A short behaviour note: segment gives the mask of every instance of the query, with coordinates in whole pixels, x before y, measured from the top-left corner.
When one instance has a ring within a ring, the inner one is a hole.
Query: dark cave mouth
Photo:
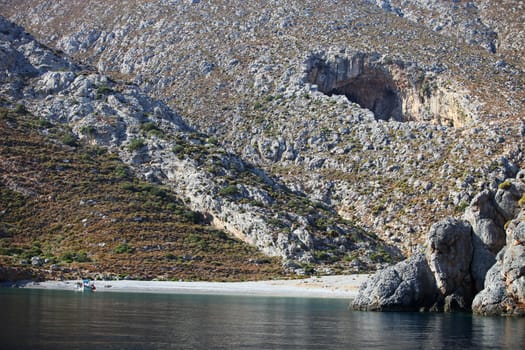
[[[384,59],[377,54],[370,54],[341,50],[326,53],[325,51],[311,53],[303,63],[303,83],[316,86],[316,90],[329,96],[337,95],[344,96],[350,101],[372,112],[376,120],[404,122],[413,121],[456,127],[464,126],[470,123],[477,114],[475,105],[465,104],[459,95],[451,92],[449,88],[442,86],[435,72],[428,72],[414,64],[407,64]]]
[[[405,117],[403,114],[403,102],[401,94],[394,81],[388,72],[379,67],[364,67],[363,62],[351,62],[350,60],[341,62],[328,62],[319,60],[313,64],[307,73],[307,77],[306,82],[317,85],[319,91],[329,96],[336,95],[343,95],[350,101],[355,103],[373,112],[376,120],[386,120],[405,121]]]
[[[366,78],[362,79],[357,78],[339,87],[326,92],[321,91],[329,96],[334,95],[344,95],[350,101],[356,103],[362,107],[367,109],[374,113],[376,120],[389,120],[404,121],[404,117],[402,111],[402,101],[398,93],[394,87],[387,85],[380,81],[372,81]]]

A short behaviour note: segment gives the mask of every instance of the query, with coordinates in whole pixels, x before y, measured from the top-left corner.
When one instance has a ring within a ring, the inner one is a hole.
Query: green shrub
[[[233,196],[239,193],[236,185],[229,185],[224,187],[219,190],[219,194],[223,196]]]
[[[200,222],[200,214],[197,212],[189,210],[185,210],[182,214],[183,219],[188,222],[196,224]]]
[[[128,253],[132,253],[134,249],[132,246],[126,243],[122,243],[122,244],[115,248],[114,252],[118,254]]]
[[[149,135],[154,135],[158,137],[160,137],[164,135],[164,132],[161,130],[159,128],[155,123],[150,121],[151,122],[146,122],[140,125],[140,130],[141,130]]]
[[[13,247],[0,247],[0,255],[7,255],[11,256],[15,255],[19,255],[23,253],[23,251],[21,248]]]
[[[113,89],[112,89],[105,84],[103,84],[99,86],[96,91],[96,98],[99,99],[104,95],[105,95],[109,94],[113,92]]]
[[[76,138],[71,134],[67,134],[63,136],[61,140],[62,143],[69,146],[74,147],[78,146],[78,144]]]
[[[456,210],[459,214],[460,213],[464,212],[469,205],[470,204],[466,201],[461,201],[463,202],[460,202],[456,208]]]
[[[80,133],[87,136],[91,136],[95,135],[96,131],[95,127],[94,127],[90,125],[85,125],[80,128]]]
[[[69,251],[64,253],[61,257],[61,260],[67,263],[78,262],[90,262],[91,260],[88,256],[86,252],[82,250],[81,250],[77,252],[75,252]]]
[[[207,139],[207,143],[214,145],[218,145],[219,143],[218,139],[215,137],[210,137]]]
[[[26,105],[20,104],[16,104],[16,105],[13,111],[15,111],[13,112],[20,115],[24,115],[28,112],[25,106]]]
[[[130,176],[128,168],[122,165],[119,165],[115,168],[114,173],[114,174],[117,178],[122,179],[129,179]]]
[[[500,184],[499,184],[498,188],[504,190],[509,190],[512,185],[512,183],[508,180],[505,181]]]
[[[91,260],[88,256],[86,252],[82,250],[81,250],[76,253],[75,261],[80,262],[90,262]]]
[[[44,128],[50,128],[54,125],[52,123],[47,120],[43,118],[42,118],[38,120],[38,126]]]
[[[176,260],[177,258],[177,256],[172,253],[168,253],[163,257],[167,260]]]
[[[172,152],[175,154],[177,154],[183,151],[186,148],[182,145],[176,145],[172,147]]]
[[[144,140],[144,139],[139,138],[135,138],[130,141],[128,148],[131,151],[137,151],[144,147],[146,144]]]

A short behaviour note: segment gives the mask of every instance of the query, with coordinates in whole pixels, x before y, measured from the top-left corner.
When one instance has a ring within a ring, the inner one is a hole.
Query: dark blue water
[[[525,319],[475,317],[465,314],[379,313],[349,311],[345,300],[327,299],[244,297],[204,295],[110,293],[78,293],[67,291],[0,289],[0,349],[255,349],[525,349]]]

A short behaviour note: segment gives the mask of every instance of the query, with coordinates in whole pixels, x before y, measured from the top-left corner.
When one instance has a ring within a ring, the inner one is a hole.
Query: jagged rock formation
[[[26,109],[39,118],[68,125],[77,138],[87,143],[108,149],[134,168],[137,174],[150,181],[167,185],[193,210],[199,212],[212,225],[225,230],[269,255],[283,258],[290,269],[304,272],[304,267],[312,263],[318,264],[317,269],[326,273],[370,267],[397,252],[384,245],[362,229],[344,220],[328,206],[311,201],[298,191],[292,191],[257,168],[226,151],[210,136],[197,132],[185,124],[179,116],[162,103],[154,100],[143,94],[137,86],[119,84],[96,72],[77,66],[37,43],[19,27],[0,19],[0,39],[4,48],[2,66],[5,104],[23,104]],[[378,248],[383,252],[377,256]]]
[[[306,194],[310,200],[321,201],[344,217],[368,228],[407,253],[423,239],[433,220],[459,214],[477,192],[497,186],[523,162],[522,141],[524,133],[520,118],[523,114],[523,65],[503,52],[497,56],[478,46],[484,39],[484,34],[470,41],[468,33],[487,28],[487,34],[498,23],[487,1],[468,2],[478,6],[478,10],[467,8],[467,4],[436,1],[393,1],[343,1],[323,3],[314,1],[268,2],[253,1],[201,2],[148,1],[110,2],[102,6],[96,1],[74,1],[2,0],[0,13],[25,26],[43,42],[95,67],[115,80],[133,82],[149,95],[162,100],[174,110],[180,111],[187,124],[214,138],[228,151],[279,179],[289,188]],[[334,69],[331,65],[336,54],[349,63],[355,52],[368,57],[367,73],[352,80],[334,80],[339,86],[323,86],[311,69],[313,61],[332,72],[345,72],[346,68]],[[435,9],[446,21],[454,16],[461,19],[460,24],[446,22],[442,30],[430,31],[409,13],[415,3],[422,9]],[[509,33],[520,35],[518,16],[508,16],[506,23],[515,23]],[[441,33],[453,32],[465,22],[467,30],[448,36]],[[450,15],[445,8],[452,6],[460,8]],[[498,39],[506,25],[498,24]],[[504,6],[516,6],[517,1],[508,1]]]
[[[362,286],[359,295],[352,305],[355,309],[380,311],[385,310],[442,310],[446,311],[471,310],[475,313],[486,315],[525,315],[525,261],[524,238],[525,171],[520,171],[515,178],[502,183],[496,193],[482,193],[473,200],[466,217],[470,222],[452,219],[439,222],[432,226],[427,242],[426,255],[416,254],[408,260],[379,272]],[[506,218],[503,222],[489,218],[488,216]],[[501,233],[507,238],[505,242],[501,242]]]
[[[524,271],[525,249],[525,223],[522,218],[518,218],[509,225],[508,231],[507,244],[496,257],[496,263],[488,270],[485,280],[485,288],[473,299],[472,309],[474,313],[484,315],[525,315],[525,275]]]

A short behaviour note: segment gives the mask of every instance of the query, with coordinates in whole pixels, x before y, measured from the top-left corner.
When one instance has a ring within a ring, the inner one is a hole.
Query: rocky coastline
[[[438,222],[433,225],[426,240],[425,251],[416,253],[408,259],[378,272],[361,286],[358,297],[352,302],[352,308],[359,310],[380,311],[471,311],[475,314],[490,316],[498,315],[513,316],[525,316],[525,170],[520,170],[514,179],[508,179],[501,183],[497,191],[484,191],[476,196],[461,219],[449,218]]]

